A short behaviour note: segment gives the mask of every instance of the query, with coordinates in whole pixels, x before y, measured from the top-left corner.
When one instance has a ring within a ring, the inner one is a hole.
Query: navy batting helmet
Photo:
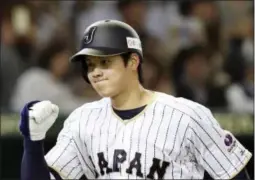
[[[118,55],[129,52],[138,54],[142,63],[143,56],[142,47],[140,39],[137,33],[132,27],[125,23],[120,21],[114,20],[101,20],[103,21],[98,21],[92,24],[85,30],[83,38],[81,42],[80,51],[71,57],[70,61],[73,62],[81,61],[83,65],[85,70],[84,75],[85,80],[89,83],[87,76],[87,69],[86,64],[81,60],[84,60],[84,56],[103,56],[101,57],[109,56]]]

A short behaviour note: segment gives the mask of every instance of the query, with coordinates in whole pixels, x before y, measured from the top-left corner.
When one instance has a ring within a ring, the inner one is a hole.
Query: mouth
[[[106,81],[106,79],[102,79],[100,80],[95,80],[94,83],[98,83],[101,82]]]

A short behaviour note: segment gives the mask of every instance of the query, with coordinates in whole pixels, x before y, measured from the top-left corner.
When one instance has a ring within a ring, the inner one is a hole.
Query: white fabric
[[[59,109],[55,104],[53,104],[49,101],[42,101],[35,104],[30,108],[29,113],[29,120],[28,118],[29,124],[29,129],[30,139],[33,141],[43,140],[45,138],[46,134],[46,133],[53,124],[57,118],[58,117]]]
[[[159,1],[148,1],[146,4],[148,8],[145,19],[145,25],[146,31],[150,34],[152,34],[162,41],[163,43],[168,44],[170,40],[165,37],[169,36],[169,26],[173,17],[179,17],[178,9],[177,4],[175,1],[169,1],[165,2]]]
[[[242,45],[242,53],[245,59],[246,63],[250,65],[251,66],[253,65],[254,61],[254,54],[253,56],[254,50],[253,43],[253,39],[249,38],[251,39],[246,38],[248,39],[245,39]]]
[[[58,138],[56,145],[46,156],[46,162],[61,175],[64,179],[78,179],[84,174],[90,179],[95,179],[98,173],[98,179],[144,179],[148,178],[153,179],[203,179],[205,169],[214,179],[230,179],[236,175],[245,165],[251,157],[251,153],[240,144],[230,132],[223,130],[211,114],[210,110],[199,104],[182,98],[177,98],[161,93],[155,92],[156,96],[153,102],[146,107],[141,113],[128,121],[124,121],[117,116],[112,109],[110,98],[104,98],[101,100],[86,104],[75,110],[68,118]],[[152,167],[154,163],[158,163],[156,170]],[[99,165],[106,164],[108,166],[101,169]],[[130,167],[132,172],[126,172]],[[131,167],[132,160],[134,166],[138,167]],[[107,167],[110,173],[106,172]],[[106,162],[101,162],[103,158]]]
[[[254,107],[253,103],[254,103],[252,98],[247,97],[241,85],[239,84],[233,84],[227,89],[226,96],[228,103],[230,112],[231,111],[237,113],[248,113],[253,114]]]

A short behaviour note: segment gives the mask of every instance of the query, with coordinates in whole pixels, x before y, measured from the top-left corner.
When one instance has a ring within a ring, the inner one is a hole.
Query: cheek
[[[106,70],[105,73],[106,78],[107,78],[109,79],[111,83],[118,83],[118,84],[123,82],[125,79],[125,75],[123,71],[119,70],[115,69],[117,70]]]

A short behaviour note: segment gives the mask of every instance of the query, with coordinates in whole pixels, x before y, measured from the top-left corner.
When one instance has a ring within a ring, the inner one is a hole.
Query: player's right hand
[[[35,141],[43,140],[45,138],[46,134],[46,133],[53,124],[57,118],[58,117],[59,109],[57,105],[53,104],[49,101],[33,101],[25,105],[21,112],[21,117],[20,121],[19,128],[23,136],[30,139],[30,140]]]

